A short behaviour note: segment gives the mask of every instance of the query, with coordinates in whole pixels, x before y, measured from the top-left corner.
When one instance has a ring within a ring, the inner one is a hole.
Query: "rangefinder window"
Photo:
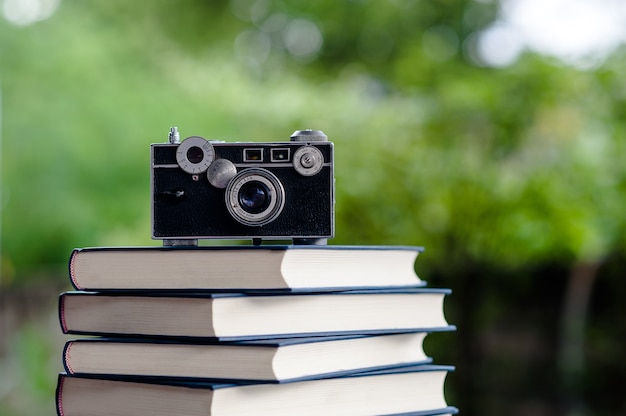
[[[244,149],[244,162],[262,162],[263,160],[263,149],[259,148],[253,148],[251,149]]]
[[[288,148],[278,148],[276,149],[271,149],[271,162],[284,162],[289,161],[290,154]]]

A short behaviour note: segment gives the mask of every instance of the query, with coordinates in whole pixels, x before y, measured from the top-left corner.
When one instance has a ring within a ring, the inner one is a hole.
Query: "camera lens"
[[[204,156],[204,152],[203,151],[200,147],[194,146],[190,148],[189,148],[186,155],[188,160],[192,163],[199,163],[203,160]]]
[[[282,212],[285,202],[285,191],[279,179],[268,170],[260,168],[243,169],[229,182],[225,190],[225,198],[226,206],[233,219],[246,226],[261,226],[276,220]]]
[[[255,181],[251,181],[242,186],[239,191],[239,203],[244,210],[252,214],[257,214],[264,211],[269,206],[271,199],[271,193],[267,186],[260,182]]]

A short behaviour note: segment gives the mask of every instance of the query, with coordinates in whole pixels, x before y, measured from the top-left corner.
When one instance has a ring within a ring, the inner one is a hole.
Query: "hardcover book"
[[[370,291],[355,291],[285,294],[204,293],[188,294],[109,294],[86,292],[66,292],[60,296],[59,307],[60,322],[64,333],[98,335],[188,337],[228,339],[263,338],[278,338],[315,335],[391,333],[433,329],[448,326],[443,309],[444,298],[450,291],[446,289],[413,288]]]
[[[173,247],[128,247],[86,248],[73,250],[69,263],[69,272],[71,281],[75,289],[92,291],[113,290],[225,290],[235,291],[284,289],[288,290],[337,289],[422,286],[424,282],[418,277],[414,269],[415,261],[422,248],[399,246],[290,246]]]
[[[59,416],[107,416],[131,414],[135,416],[170,416],[285,415],[343,415],[438,414],[454,414],[454,409],[447,406],[443,389],[446,376],[452,367],[428,365],[416,365],[385,370],[351,374],[345,377],[307,380],[280,384],[227,384],[207,382],[139,381],[126,378],[118,379],[88,378],[60,375],[57,390],[57,411]]]
[[[424,351],[423,341],[427,333],[420,332],[372,336],[340,336],[291,338],[268,340],[254,340],[235,342],[201,342],[192,343],[176,341],[109,338],[86,338],[67,341],[64,349],[63,362],[66,373],[70,375],[118,375],[152,377],[189,378],[200,378],[230,380],[250,380],[260,382],[282,382],[313,377],[335,377],[352,372],[378,368],[400,366],[418,362],[427,363],[431,361]],[[439,330],[450,330],[448,326]]]

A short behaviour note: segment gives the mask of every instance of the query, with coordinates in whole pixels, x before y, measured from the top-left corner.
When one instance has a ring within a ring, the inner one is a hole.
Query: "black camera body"
[[[201,239],[251,239],[257,244],[263,239],[285,240],[292,238],[294,242],[319,244],[334,236],[334,190],[333,145],[322,132],[314,130],[295,131],[289,142],[243,142],[229,143],[207,140],[196,135],[179,142],[177,128],[171,128],[169,143],[151,145],[152,238],[164,240],[165,245],[181,245]]]

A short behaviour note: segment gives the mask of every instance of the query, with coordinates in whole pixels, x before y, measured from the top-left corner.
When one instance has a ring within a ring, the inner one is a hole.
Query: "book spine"
[[[77,290],[81,290],[84,288],[81,288],[76,279],[75,267],[76,257],[80,251],[79,249],[74,249],[71,254],[69,259],[68,266],[68,270],[69,274],[70,282],[75,289]]]
[[[59,297],[58,308],[58,312],[59,322],[63,333],[66,334],[68,333],[68,329],[67,324],[65,317],[65,296],[66,295],[62,294]]]
[[[65,378],[63,374],[59,374],[57,384],[56,393],[55,391],[56,401],[56,408],[57,416],[64,416],[63,405],[63,386],[64,380]]]
[[[73,345],[73,341],[70,341],[66,342],[63,350],[62,361],[63,366],[67,374],[71,375],[75,374],[75,373],[71,365],[70,358],[70,352]]]

